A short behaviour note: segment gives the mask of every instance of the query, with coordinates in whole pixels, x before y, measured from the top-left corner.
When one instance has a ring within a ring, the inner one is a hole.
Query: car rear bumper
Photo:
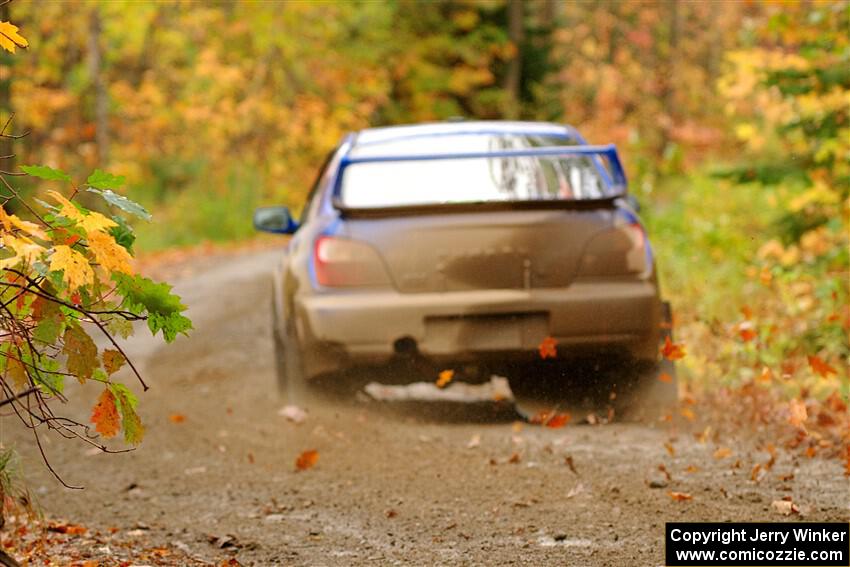
[[[309,376],[337,370],[353,364],[388,361],[402,348],[412,348],[434,360],[466,360],[490,356],[507,358],[535,352],[543,339],[549,335],[557,341],[560,354],[589,352],[596,348],[618,348],[637,358],[656,357],[662,309],[655,284],[649,281],[608,282],[575,282],[566,289],[484,290],[437,293],[403,294],[391,290],[349,291],[305,296],[296,302],[298,338],[304,352],[305,373]]]

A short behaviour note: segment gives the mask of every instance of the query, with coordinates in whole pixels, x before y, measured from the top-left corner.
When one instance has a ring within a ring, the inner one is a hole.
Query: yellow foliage
[[[9,233],[2,235],[3,246],[13,249],[16,255],[6,259],[0,260],[0,269],[4,269],[13,267],[21,263],[30,264],[34,263],[47,249],[25,237],[17,237]]]
[[[88,234],[88,243],[90,250],[94,253],[96,260],[103,268],[109,272],[117,271],[132,275],[133,271],[131,264],[131,257],[125,248],[117,244],[113,237],[105,232],[93,231]]]
[[[60,206],[60,214],[69,219],[79,222],[84,219],[83,213],[79,211],[73,203],[56,191],[52,190],[48,190],[47,192]]]
[[[28,41],[18,33],[19,28],[7,21],[0,22],[0,47],[14,54],[17,46],[24,47],[24,48],[28,47]]]
[[[117,223],[97,212],[88,212],[78,224],[83,228],[90,237],[94,233],[107,229],[111,227],[117,226]]]
[[[73,250],[68,245],[56,245],[50,260],[49,270],[56,271],[62,270],[64,274],[63,278],[68,285],[71,291],[83,286],[92,284],[94,280],[94,273],[87,259],[80,253]]]
[[[65,217],[74,221],[89,234],[112,227],[117,226],[115,222],[101,214],[96,212],[89,212],[85,214],[78,210],[72,202],[56,191],[50,190],[47,192],[56,202],[60,204],[60,214]]]
[[[43,240],[47,240],[48,238],[47,234],[37,225],[31,222],[22,220],[15,215],[6,213],[2,206],[0,206],[0,221],[6,231],[10,231],[14,228],[20,229],[30,235]]]

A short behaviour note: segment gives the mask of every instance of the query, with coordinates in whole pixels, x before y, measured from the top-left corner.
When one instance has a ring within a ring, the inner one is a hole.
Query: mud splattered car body
[[[401,355],[417,355],[436,364],[507,360],[519,361],[538,357],[538,345],[548,336],[558,343],[558,357],[598,352],[656,364],[664,317],[651,246],[627,193],[625,176],[614,146],[589,146],[574,129],[556,124],[513,122],[460,122],[370,129],[348,135],[327,159],[311,192],[299,223],[282,206],[257,209],[254,220],[257,229],[293,235],[275,271],[273,308],[275,341],[282,381],[307,379],[363,364],[383,363]]]

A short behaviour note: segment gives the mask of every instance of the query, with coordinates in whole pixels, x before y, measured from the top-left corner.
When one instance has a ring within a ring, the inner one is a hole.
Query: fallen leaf
[[[557,358],[557,349],[556,351],[557,344],[556,340],[550,336],[546,336],[540,344],[538,348],[541,359],[553,358]]]
[[[521,457],[519,453],[518,452],[514,452],[508,460],[507,462],[511,464],[517,464],[521,462]]]
[[[758,381],[764,383],[770,383],[773,377],[773,373],[770,367],[764,366],[758,378]]]
[[[663,473],[668,481],[672,481],[672,477],[671,475],[664,464],[659,464],[658,466],[658,470]]]
[[[671,491],[668,491],[668,494],[672,500],[677,501],[688,501],[693,499],[692,495],[688,493]]]
[[[307,419],[307,412],[298,406],[289,404],[285,406],[278,411],[278,415],[296,424],[301,424]]]
[[[569,413],[557,413],[550,418],[545,422],[545,426],[549,428],[562,428],[570,421],[571,417]]]
[[[169,416],[169,420],[173,423],[177,424],[185,422],[186,418],[185,415],[181,414],[172,414]]]
[[[798,428],[804,428],[804,424],[808,417],[806,406],[804,402],[794,399],[789,402],[789,413],[788,422],[792,425]]]
[[[777,500],[772,502],[771,506],[776,512],[786,516],[799,513],[799,509],[792,501],[788,500]]]
[[[686,407],[680,409],[680,414],[689,421],[693,421],[697,418],[696,417],[695,413],[690,408]]]
[[[665,344],[661,348],[661,354],[667,359],[673,361],[681,359],[686,355],[684,347],[681,343],[673,343],[669,336],[665,336]]]
[[[451,369],[447,369],[440,372],[437,380],[435,385],[439,388],[443,388],[449,384],[453,380],[455,373],[455,371]]]
[[[319,456],[318,451],[314,450],[308,450],[301,453],[296,460],[295,464],[296,470],[301,471],[309,469],[315,465],[318,460]]]
[[[732,455],[732,450],[727,447],[720,447],[713,453],[713,457],[718,460],[726,458]]]
[[[665,383],[672,383],[673,380],[671,375],[665,372],[666,373],[662,373],[658,376],[658,380]]]
[[[742,314],[745,320],[751,320],[753,315],[752,309],[749,306],[745,305],[741,307],[740,311]]]
[[[675,450],[672,444],[668,442],[664,442],[664,446],[670,456],[675,456]]]
[[[685,470],[686,473],[691,474],[698,472],[700,469],[697,467],[693,465],[689,465]]]
[[[466,447],[470,449],[475,448],[480,446],[481,439],[481,435],[479,434],[474,434],[470,439],[466,446]]]
[[[87,528],[79,525],[71,524],[64,523],[64,524],[53,523],[48,525],[47,530],[51,532],[72,535],[81,535],[87,533]]]
[[[817,356],[808,356],[807,358],[810,366],[814,372],[824,378],[826,378],[831,374],[837,374],[837,370],[825,362]]]
[[[565,463],[571,471],[572,473],[578,475],[578,473],[575,467],[573,457],[570,455],[568,455],[564,457],[564,461]]]

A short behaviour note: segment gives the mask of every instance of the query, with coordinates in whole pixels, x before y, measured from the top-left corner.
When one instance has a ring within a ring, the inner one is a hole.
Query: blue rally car
[[[441,122],[369,129],[347,135],[325,161],[298,221],[286,207],[266,207],[255,211],[254,224],[259,230],[293,235],[274,272],[273,325],[280,383],[283,388],[359,366],[383,364],[400,357],[413,357],[439,368],[455,365],[522,364],[540,359],[539,346],[545,341],[556,346],[557,361],[591,357],[623,360],[626,377],[620,379],[621,400],[634,400],[634,394],[650,390],[672,400],[676,384],[660,380],[659,345],[669,324],[669,313],[659,293],[652,249],[637,214],[615,146],[589,146],[574,128],[543,122]]]

